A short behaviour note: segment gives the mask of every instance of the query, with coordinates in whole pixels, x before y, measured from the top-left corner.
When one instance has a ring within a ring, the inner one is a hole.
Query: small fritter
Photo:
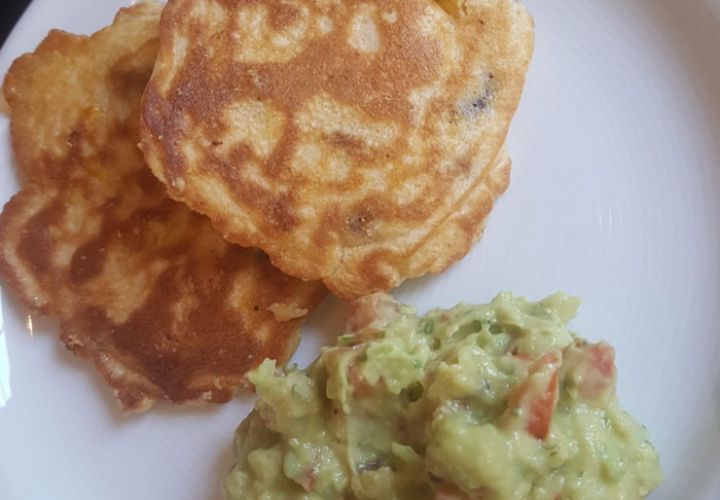
[[[120,11],[112,25],[87,38],[53,30],[34,52],[23,56],[12,65],[3,88],[10,110],[12,143],[25,183],[22,189],[5,207],[0,218],[0,276],[32,310],[59,318],[63,343],[76,354],[91,359],[114,391],[124,410],[144,410],[158,400],[225,403],[246,381],[244,374],[267,357],[285,361],[296,348],[301,321],[325,294],[320,283],[303,283],[276,270],[262,252],[231,245],[218,235],[205,217],[170,199],[161,183],[149,171],[138,148],[141,95],[152,70],[158,47],[159,4],[138,4]]]
[[[466,254],[479,234],[496,197],[507,187],[509,161],[500,155],[510,121],[518,104],[533,46],[533,22],[523,6],[515,0],[474,0],[437,2],[430,0],[305,0],[170,0],[162,17],[159,59],[144,96],[141,146],[151,169],[167,186],[170,196],[209,216],[215,226],[229,241],[265,250],[274,264],[289,274],[307,280],[322,279],[338,296],[351,297],[391,288],[407,278],[440,271]]]

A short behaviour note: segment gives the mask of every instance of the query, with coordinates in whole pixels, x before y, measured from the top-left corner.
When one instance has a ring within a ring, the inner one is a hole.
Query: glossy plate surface
[[[665,480],[652,499],[720,499],[720,0],[605,0],[526,0],[538,24],[536,53],[519,113],[514,122],[508,146],[514,159],[512,186],[496,207],[483,240],[468,257],[441,276],[407,283],[396,294],[423,311],[432,306],[451,306],[459,301],[485,302],[501,289],[536,298],[559,289],[581,296],[585,301],[573,328],[590,339],[605,338],[617,347],[621,403],[648,427],[662,458]],[[182,409],[160,405],[143,416],[120,416],[108,391],[88,363],[73,358],[56,340],[56,327],[49,319],[33,318],[31,333],[27,315],[8,291],[3,289],[0,325],[0,498],[9,500],[60,499],[219,499],[219,484],[231,462],[232,432],[252,403],[240,399],[220,408]],[[32,50],[51,27],[89,33],[110,22],[122,0],[35,0],[0,52],[1,73],[20,53]],[[295,360],[305,366],[342,326],[343,309],[331,298],[312,317]],[[0,118],[0,202],[5,202],[19,188],[9,148],[7,120]]]

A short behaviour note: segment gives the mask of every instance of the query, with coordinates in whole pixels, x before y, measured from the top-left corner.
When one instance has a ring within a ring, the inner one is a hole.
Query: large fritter
[[[297,344],[299,323],[324,294],[320,284],[300,282],[276,270],[262,252],[230,245],[214,231],[207,219],[168,197],[162,184],[150,173],[138,149],[140,98],[156,57],[160,5],[142,4],[120,11],[112,25],[88,38],[53,30],[34,53],[23,56],[13,64],[3,87],[10,108],[12,143],[25,183],[22,191],[7,204],[0,218],[0,274],[31,309],[60,319],[62,340],[74,353],[92,359],[126,411],[148,408],[155,400],[225,402],[245,380],[245,373],[267,357],[286,360]]]
[[[495,198],[508,186],[509,162],[500,154],[508,126],[519,100],[533,46],[533,22],[523,7],[516,0],[476,0],[435,2],[430,0],[170,0],[162,17],[159,59],[143,100],[142,147],[151,169],[167,185],[170,196],[209,216],[218,230],[232,243],[263,248],[277,267],[304,280],[322,279],[336,294],[349,297],[391,288],[406,278],[441,271],[465,254],[478,237]]]

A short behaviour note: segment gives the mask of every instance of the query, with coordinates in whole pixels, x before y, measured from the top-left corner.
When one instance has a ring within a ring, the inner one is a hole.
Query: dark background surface
[[[7,36],[26,7],[30,2],[30,0],[0,0],[0,46],[2,46]]]

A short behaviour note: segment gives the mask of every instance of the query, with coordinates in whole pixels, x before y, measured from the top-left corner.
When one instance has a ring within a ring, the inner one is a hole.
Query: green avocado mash
[[[579,301],[560,293],[535,303],[503,293],[486,306],[459,305],[449,310],[435,310],[422,318],[382,293],[351,303],[347,331],[334,347],[327,348],[307,370],[279,368],[269,359],[249,375],[260,397],[255,409],[238,429],[236,439],[237,464],[223,483],[227,499],[394,499],[638,499],[647,495],[661,480],[657,457],[644,429],[619,407],[614,390],[615,373],[613,348],[604,343],[591,344],[575,336],[565,325],[575,314]]]

